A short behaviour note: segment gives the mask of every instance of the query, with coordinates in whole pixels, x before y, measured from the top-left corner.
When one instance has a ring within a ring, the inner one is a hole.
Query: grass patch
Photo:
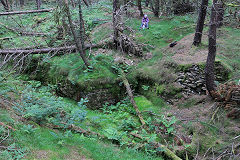
[[[156,106],[150,101],[145,97],[143,96],[139,96],[134,98],[136,102],[137,106],[138,106],[140,111],[152,111],[156,113],[159,113],[162,106]]]
[[[48,73],[48,78],[52,80],[51,81],[56,83],[63,80],[67,79],[73,83],[73,84],[77,83],[81,86],[86,87],[86,84],[97,85],[101,83],[106,83],[108,82],[113,84],[118,77],[114,72],[112,68],[113,59],[111,56],[99,55],[93,58],[90,62],[94,69],[89,71],[84,65],[82,60],[81,60],[79,55],[73,54],[69,54],[71,55],[66,55],[59,57],[55,57],[50,60],[50,69]]]
[[[229,66],[230,66],[233,71],[232,78],[235,79],[240,79],[240,38],[240,34],[238,29],[231,28],[227,27],[223,28],[222,28],[219,30],[220,34],[218,37],[218,42],[219,54],[217,54],[217,58]]]
[[[192,15],[188,15],[184,16],[178,16],[174,17],[171,21],[167,20],[162,20],[154,18],[150,16],[150,20],[149,27],[151,29],[139,30],[141,24],[141,20],[139,19],[133,18],[127,21],[127,24],[135,30],[136,30],[136,34],[135,38],[138,42],[155,46],[159,47],[163,47],[170,43],[172,41],[181,39],[188,34],[194,31],[194,26],[190,24],[194,24],[194,19]],[[189,26],[183,29],[179,29],[177,28],[184,27]]]
[[[195,100],[197,99],[191,98],[187,100],[183,103],[182,104],[178,104],[179,108],[189,108],[195,105],[197,105],[195,104],[199,101]]]

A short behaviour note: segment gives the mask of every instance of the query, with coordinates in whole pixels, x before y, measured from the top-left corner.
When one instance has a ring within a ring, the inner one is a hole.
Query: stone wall
[[[179,72],[177,73],[178,75],[176,82],[178,82],[182,87],[183,93],[188,94],[186,95],[195,94],[206,94],[205,76],[204,72],[205,64],[193,64],[193,65],[185,67],[182,66]],[[215,62],[215,74],[216,79],[215,81],[217,86],[220,83],[227,81],[230,78],[231,70],[229,69],[225,66],[219,61]]]

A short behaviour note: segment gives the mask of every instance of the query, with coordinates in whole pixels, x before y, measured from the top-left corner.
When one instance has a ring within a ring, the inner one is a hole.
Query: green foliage
[[[240,54],[239,56],[240,48],[240,41],[239,36],[240,38],[239,30],[234,28],[226,27],[228,28],[223,28],[218,32],[220,32],[220,36],[218,36],[219,42],[218,47],[220,51],[219,52],[221,53],[217,54],[217,56],[218,59],[229,67],[230,67],[233,72],[232,75],[232,79],[240,79]]]
[[[118,144],[118,142],[122,142],[122,137],[127,134],[125,133],[127,132],[120,132],[115,128],[109,128],[104,130],[105,132],[105,136],[109,137],[107,138],[114,141],[112,142],[116,141]],[[120,143],[122,144],[124,143]]]
[[[13,136],[12,130],[10,130],[4,127],[5,126],[0,126],[0,138],[1,142],[0,157],[1,160],[19,160],[23,158],[26,154],[27,153],[27,149],[25,147],[21,147],[14,139],[14,134]],[[6,123],[8,122],[7,119],[3,119],[1,116],[0,119],[1,117],[0,121]],[[11,119],[10,115],[4,115],[7,117],[10,119]],[[1,115],[2,117],[2,114]]]
[[[147,124],[150,126],[148,127],[154,130],[158,130],[160,129],[163,133],[167,134],[171,134],[175,132],[175,128],[174,125],[177,121],[177,120],[174,116],[170,118],[163,115],[161,115],[161,116],[153,118],[154,117],[149,117],[147,120]]]
[[[148,90],[150,86],[142,85],[143,90],[147,91]]]
[[[21,129],[22,131],[28,134],[31,134],[35,132],[36,130],[36,128],[32,127],[34,126],[29,124],[27,125],[23,125]]]
[[[69,54],[71,55],[66,55],[59,57],[55,57],[50,60],[51,67],[48,73],[49,78],[50,78],[53,83],[56,83],[65,79],[71,80],[70,81],[74,84],[76,83],[85,88],[89,83],[92,85],[97,84],[104,81],[105,82],[114,82],[118,76],[114,74],[112,70],[112,66],[113,60],[111,56],[102,55],[100,54],[92,58],[90,62],[93,68],[93,69],[89,70],[89,68],[87,71],[79,55],[75,54]]]
[[[164,84],[160,85],[155,84],[156,86],[156,93],[160,95],[162,95],[164,93],[166,86]]]
[[[131,118],[125,119],[123,119],[121,123],[123,124],[120,125],[120,129],[124,131],[129,131],[127,132],[132,131],[138,127],[136,123],[133,119],[134,118],[129,117]]]
[[[49,88],[47,87],[43,87],[39,89],[34,88],[33,89],[31,85],[26,88],[26,89],[22,91],[21,99],[21,103],[16,103],[15,107],[14,108],[17,112],[19,114],[23,116],[24,118],[33,120],[34,121],[39,124],[44,124],[42,123],[50,122],[59,125],[64,122],[68,125],[81,123],[85,118],[86,116],[86,110],[85,112],[86,107],[84,103],[88,101],[82,99],[78,104],[78,108],[75,108],[68,112],[65,111],[65,108],[71,108],[72,106],[64,101],[63,102],[63,98],[54,96],[50,91],[49,93]],[[36,83],[34,84],[38,84],[40,83]]]
[[[103,108],[101,108],[103,112],[103,113],[108,114],[113,114],[115,112],[127,112],[132,114],[136,114],[135,113],[134,109],[131,109],[134,107],[131,107],[131,104],[129,98],[126,98],[124,99],[116,104],[117,105],[110,105],[109,103],[105,103],[103,106]]]
[[[139,107],[139,110],[143,112],[144,111],[152,111],[157,113],[159,112],[161,107],[164,107],[160,105],[162,104],[154,105],[156,104],[154,104],[149,100],[145,97],[143,96],[138,96],[134,98],[138,107]]]
[[[3,160],[18,160],[23,159],[26,154],[26,149],[24,148],[19,148],[19,146],[17,144],[13,143],[9,146],[8,146],[6,150],[2,151],[0,151],[0,159]]]

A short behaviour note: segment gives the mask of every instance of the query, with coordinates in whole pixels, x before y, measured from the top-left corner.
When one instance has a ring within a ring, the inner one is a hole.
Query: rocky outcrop
[[[176,81],[181,85],[183,89],[182,90],[184,93],[188,95],[193,94],[202,94],[206,93],[205,79],[203,70],[197,65],[192,65],[190,68],[185,71],[182,71],[178,73],[178,77]]]
[[[186,67],[182,67],[178,73],[178,78],[177,76],[176,82],[180,84],[182,86],[182,90],[186,95],[195,94],[206,94],[205,76],[204,71],[205,65],[203,64],[193,64],[193,65]],[[229,79],[229,74],[230,76],[231,71],[219,61],[215,62],[215,70],[216,84],[217,86],[220,82],[224,82]]]

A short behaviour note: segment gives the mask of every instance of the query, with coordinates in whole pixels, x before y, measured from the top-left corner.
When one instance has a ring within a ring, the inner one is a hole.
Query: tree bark
[[[88,8],[89,6],[89,4],[87,0],[83,0],[83,1]]]
[[[5,2],[7,1],[1,0],[0,1],[2,4],[5,10],[8,11],[10,10],[9,5]]]
[[[70,0],[71,4],[73,8],[76,8],[76,5],[75,0]]]
[[[154,14],[155,9],[153,5],[153,0],[149,0],[150,6],[151,9]]]
[[[38,10],[40,10],[41,4],[42,3],[41,0],[36,0],[37,11]]]
[[[50,53],[48,54],[57,52],[59,53],[66,52],[75,52],[76,50],[76,46],[74,45],[70,46],[60,47],[54,48],[50,48],[34,49],[20,49],[22,48],[16,49],[6,49],[0,50],[0,55],[5,55],[10,54],[8,55],[15,54],[43,54]],[[90,48],[100,48],[105,46],[106,44],[102,43],[104,44],[100,44],[90,45],[91,44],[85,45],[84,51],[85,50],[86,50]],[[58,55],[60,54],[56,54]]]
[[[23,14],[36,13],[49,12],[53,10],[52,7],[51,9],[47,9],[35,10],[21,11],[6,12],[4,12],[0,13],[0,16],[8,15]]]
[[[166,13],[169,17],[171,15],[172,11],[172,0],[168,0],[167,4],[166,5]]]
[[[23,7],[25,3],[24,4],[24,0],[20,0],[20,7]]]
[[[218,23],[217,26],[219,28],[223,25],[224,13],[225,12],[224,8],[224,4],[222,0],[221,0],[218,5],[217,20]]]
[[[90,66],[90,65],[87,59],[86,58],[84,53],[83,50],[81,43],[80,41],[79,43],[79,40],[75,31],[74,25],[73,24],[72,19],[69,8],[68,4],[68,0],[64,0],[65,9],[68,19],[72,34],[73,34],[73,36],[78,53],[79,52],[81,57],[84,62],[85,65],[88,69]]]
[[[137,105],[134,99],[134,97],[129,83],[126,77],[124,72],[121,70],[120,70],[122,78],[124,85],[126,88],[128,95],[133,106],[140,121],[143,126],[147,125],[146,124]]]
[[[194,38],[193,45],[198,46],[201,42],[202,36],[202,32],[204,27],[204,23],[207,11],[208,4],[208,0],[202,0],[201,7],[199,13],[197,24]]]
[[[155,17],[159,17],[160,5],[160,1],[158,0],[154,0],[155,3],[154,14]]]
[[[120,8],[120,5],[119,0],[113,0],[113,27],[114,31],[113,36],[113,40],[115,48],[117,49],[118,45],[118,40],[117,40],[119,36],[119,32],[117,28],[118,20],[118,15],[116,15],[121,13],[117,13]]]
[[[214,81],[215,79],[214,70],[214,66],[216,54],[216,37],[217,19],[217,8],[218,6],[216,4],[217,0],[213,0],[213,2],[211,12],[210,22],[209,35],[208,37],[209,41],[209,45],[208,50],[209,50],[206,64],[205,71],[206,87],[211,97],[214,97],[215,85]]]
[[[79,37],[80,35],[80,39],[82,47],[83,48],[85,48],[85,43],[84,45],[85,39],[85,35],[84,22],[82,12],[81,4],[81,0],[78,0],[79,10],[79,20],[80,24],[79,22],[80,29],[80,33]],[[84,49],[83,52],[84,56],[86,54]]]
[[[144,16],[141,3],[141,0],[137,0],[138,9],[140,13],[140,16],[143,17]]]
[[[161,144],[157,142],[151,142],[155,145],[153,146],[156,146],[163,149],[163,151],[167,156],[173,160],[183,160],[180,158],[173,152],[164,145]],[[142,139],[144,138],[141,136],[141,135],[133,133],[131,133],[129,134],[137,138]]]
[[[146,0],[145,3],[146,7],[150,6],[149,5],[149,0]]]

